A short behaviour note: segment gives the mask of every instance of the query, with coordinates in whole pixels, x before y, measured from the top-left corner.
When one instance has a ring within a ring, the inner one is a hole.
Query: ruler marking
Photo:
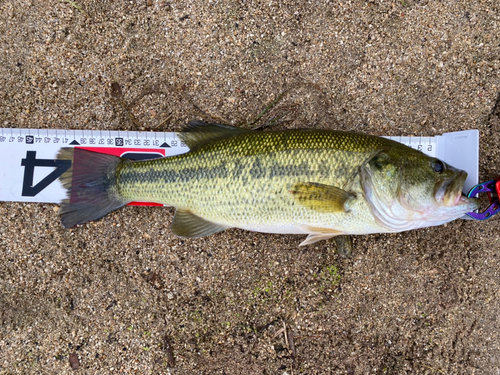
[[[66,196],[64,191],[58,182],[54,182],[41,191],[34,197],[27,197],[21,196],[24,171],[21,160],[26,157],[26,151],[35,151],[37,159],[55,160],[58,150],[62,147],[74,147],[70,143],[74,140],[80,141],[83,146],[119,148],[127,152],[127,148],[142,149],[146,150],[160,147],[162,138],[168,147],[162,148],[168,157],[189,151],[188,147],[181,142],[179,135],[175,132],[160,132],[116,131],[97,129],[95,137],[93,130],[69,129],[58,129],[8,128],[0,128],[0,143],[1,149],[11,162],[0,164],[0,174],[3,178],[0,188],[0,201],[50,202],[56,203]],[[478,172],[475,158],[467,157],[465,162],[460,161],[466,151],[468,156],[478,152],[477,143],[477,130],[458,133],[448,133],[436,136],[396,136],[386,137],[420,150],[433,157],[443,158],[442,150],[452,148],[456,144],[460,149],[451,156],[446,152],[447,157],[453,160],[443,160],[458,168],[466,170],[477,181]],[[45,168],[37,167],[34,173],[42,177],[47,173]],[[120,144],[113,138],[116,134],[127,139],[126,143]],[[472,186],[478,183],[471,180]],[[99,137],[98,141],[94,138]]]

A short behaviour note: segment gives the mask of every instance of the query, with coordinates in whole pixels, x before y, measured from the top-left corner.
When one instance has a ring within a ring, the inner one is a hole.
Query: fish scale
[[[265,232],[274,231],[277,226],[293,233],[305,233],[297,228],[301,220],[318,225],[324,221],[326,215],[297,205],[289,191],[296,182],[305,181],[343,187],[349,182],[357,171],[357,166],[363,163],[386,143],[394,147],[395,141],[349,133],[316,130],[312,131],[250,132],[208,143],[189,153],[164,159],[125,164],[117,181],[123,196],[131,200],[152,201],[186,209],[208,220],[228,226],[242,227]],[[339,221],[328,214],[330,221]]]
[[[222,125],[191,121],[185,132],[179,133],[179,137],[190,149],[189,153],[160,159],[134,162],[116,157],[78,149],[62,149],[57,158],[72,161],[72,167],[60,178],[70,197],[63,203],[60,211],[63,223],[67,227],[98,218],[132,201],[154,202],[175,207],[176,212],[172,225],[172,232],[185,237],[202,237],[233,227],[262,232],[279,233],[310,234],[303,245],[341,234],[362,234],[399,231],[440,224],[457,218],[478,206],[473,199],[459,197],[467,174],[436,159],[389,139],[354,133],[324,130],[293,130],[269,132],[257,132]]]

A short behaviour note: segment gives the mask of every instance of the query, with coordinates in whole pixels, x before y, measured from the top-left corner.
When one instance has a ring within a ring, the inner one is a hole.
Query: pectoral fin
[[[337,187],[323,184],[308,182],[299,182],[293,186],[293,187],[290,191],[297,203],[310,209],[322,212],[349,212],[348,203],[352,200],[356,198],[356,194],[348,192]]]
[[[321,240],[327,240],[333,237],[338,236],[343,234],[343,232],[334,229],[313,227],[307,225],[303,225],[299,227],[305,231],[305,232],[310,234],[307,237],[299,246],[305,246],[317,242]]]
[[[179,236],[189,238],[198,238],[207,236],[227,229],[226,226],[221,225],[210,222],[194,214],[188,210],[177,209],[171,226],[171,229],[173,233]]]

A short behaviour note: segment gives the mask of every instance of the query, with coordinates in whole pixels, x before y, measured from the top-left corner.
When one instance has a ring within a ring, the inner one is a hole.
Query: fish
[[[358,235],[399,232],[444,224],[479,208],[478,199],[465,197],[462,192],[467,173],[433,157],[389,139],[365,134],[332,130],[308,129],[269,131],[257,131],[193,120],[177,135],[189,148],[189,153],[150,160],[133,161],[115,156],[76,148],[62,148],[56,158],[71,161],[72,166],[59,178],[67,192],[59,211],[63,226],[68,228],[97,219],[133,201],[158,203],[176,208],[170,230],[179,237],[198,238],[207,236],[232,228],[267,233],[308,235],[302,246],[341,235]]]

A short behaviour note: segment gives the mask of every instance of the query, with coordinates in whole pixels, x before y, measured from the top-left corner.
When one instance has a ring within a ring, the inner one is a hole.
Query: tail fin
[[[129,202],[120,197],[116,184],[116,169],[122,159],[115,156],[78,149],[68,148],[62,148],[56,159],[68,160],[72,160],[72,167],[60,177],[63,187],[67,189],[67,199],[63,200],[61,204],[60,214],[63,226],[67,228],[89,221],[98,219],[104,216],[108,213],[121,207]]]

